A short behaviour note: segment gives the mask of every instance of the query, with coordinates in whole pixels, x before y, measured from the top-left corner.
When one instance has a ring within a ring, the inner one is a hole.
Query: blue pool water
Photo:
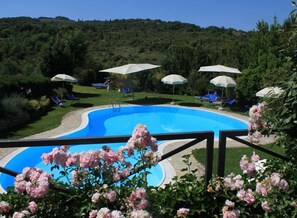
[[[202,110],[184,108],[182,107],[154,106],[127,106],[116,110],[109,108],[93,111],[88,114],[89,121],[87,125],[83,128],[60,137],[65,138],[93,136],[130,135],[137,124],[141,123],[146,125],[152,134],[163,133],[185,132],[202,131],[207,131],[211,130],[215,132],[215,137],[217,138],[220,130],[247,129],[247,124],[243,121],[219,114]],[[53,149],[51,145],[46,147],[35,147],[26,149],[14,157],[6,164],[6,168],[20,172],[25,166],[33,167],[33,166],[41,168],[50,172],[50,166],[46,166],[42,163],[40,158],[43,153],[48,153]],[[159,165],[153,168],[149,177],[149,185],[158,185],[163,177],[163,173],[162,169]],[[103,145],[78,145],[70,147],[70,152],[77,152],[98,149]],[[13,184],[13,177],[4,174],[0,174],[0,183],[4,189]],[[110,147],[114,150],[124,144],[115,144]]]

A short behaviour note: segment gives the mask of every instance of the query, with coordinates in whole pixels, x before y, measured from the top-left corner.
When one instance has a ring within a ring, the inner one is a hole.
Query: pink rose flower
[[[40,198],[44,196],[48,193],[49,189],[49,183],[51,179],[51,175],[44,173],[41,169],[35,168],[25,168],[22,174],[17,176],[15,179],[15,190],[20,193],[22,193],[26,191],[28,195],[34,198]]]
[[[108,208],[104,207],[105,208],[102,208],[98,211],[97,216],[98,217],[107,218],[110,213],[110,210]]]
[[[133,210],[131,213],[131,218],[141,218],[139,217],[144,218],[151,218],[151,215],[145,210]]]
[[[249,190],[244,191],[246,190],[242,190],[238,191],[237,196],[240,200],[245,201],[248,205],[252,205],[255,201],[256,200],[251,189],[247,189]]]
[[[268,195],[268,191],[266,185],[262,183],[257,183],[256,188],[256,192],[265,197]]]
[[[114,190],[110,190],[107,194],[106,192],[106,197],[110,202],[114,202],[116,200],[116,196],[117,196],[115,191]]]
[[[38,208],[37,204],[33,201],[31,201],[30,203],[29,201],[28,209],[29,209],[31,213],[35,213],[36,212]]]
[[[104,158],[107,164],[108,165],[110,166],[111,165],[115,162],[119,160],[118,154],[117,154],[110,149],[108,152],[105,152]]]
[[[279,173],[272,173],[271,178],[270,176],[271,182],[271,184],[274,186],[278,186],[279,183],[281,179],[281,177]]]
[[[289,186],[287,181],[283,179],[281,179],[278,185],[279,188],[285,192],[287,192],[289,190]]]
[[[235,205],[235,203],[229,200],[226,200],[225,205],[231,208],[233,208]]]
[[[50,153],[43,153],[41,157],[43,161],[46,165],[54,163],[53,162],[53,155]]]
[[[262,202],[261,207],[262,205],[263,210],[267,212],[271,211],[271,208],[269,206],[267,201],[263,201],[265,202]]]
[[[259,155],[257,155],[254,151],[253,154],[251,157],[252,162],[254,162],[254,163],[259,161],[260,159]]]
[[[91,198],[93,203],[95,203],[99,201],[101,194],[97,192],[93,194],[92,198]]]
[[[235,218],[239,217],[240,213],[240,211],[238,210],[230,210],[232,211],[228,210],[224,213],[223,214],[223,218]]]
[[[89,213],[89,218],[96,218],[97,216],[98,211],[96,210],[91,210]]]
[[[190,210],[187,208],[180,208],[177,212],[177,217],[186,218]]]
[[[6,201],[1,201],[0,204],[0,214],[2,212],[7,213],[11,210],[10,209],[9,203],[5,202]]]

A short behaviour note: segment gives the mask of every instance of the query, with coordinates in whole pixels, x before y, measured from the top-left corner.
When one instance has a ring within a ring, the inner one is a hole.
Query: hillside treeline
[[[38,91],[32,91],[33,95],[47,95],[50,78],[59,73],[65,73],[77,77],[81,85],[89,85],[95,82],[103,82],[104,74],[99,72],[100,69],[108,68],[130,63],[149,63],[162,65],[161,69],[141,74],[135,74],[131,76],[134,81],[134,89],[138,90],[168,92],[170,88],[160,85],[160,80],[163,76],[173,73],[182,75],[190,80],[186,85],[179,88],[178,92],[185,94],[204,94],[210,86],[209,80],[218,74],[198,73],[198,69],[202,66],[208,65],[221,64],[240,69],[244,73],[236,78],[238,83],[236,91],[240,104],[247,104],[256,101],[255,92],[265,86],[274,85],[280,80],[285,80],[292,65],[284,50],[289,40],[289,35],[294,26],[295,18],[290,16],[283,24],[279,24],[276,17],[275,22],[271,25],[264,21],[259,21],[255,26],[255,30],[250,32],[214,27],[202,28],[196,25],[177,22],[164,22],[160,20],[138,19],[103,21],[74,21],[64,17],[48,18],[43,17],[35,19],[27,17],[7,18],[0,19],[0,96],[10,94],[18,85],[18,89],[32,87]],[[35,84],[36,80],[41,81],[39,86]],[[21,79],[27,77],[32,79]],[[26,84],[21,83],[26,80]],[[46,90],[41,89],[46,86]]]

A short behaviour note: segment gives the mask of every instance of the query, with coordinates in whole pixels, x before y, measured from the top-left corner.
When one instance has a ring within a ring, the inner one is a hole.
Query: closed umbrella
[[[162,78],[161,80],[164,84],[168,84],[173,85],[173,94],[174,96],[175,85],[178,85],[183,84],[187,82],[187,79],[181,76],[182,75],[175,74],[171,74],[169,75],[168,75]],[[174,104],[174,99],[173,99],[171,104]]]
[[[274,98],[280,97],[278,96],[283,93],[283,89],[282,89],[278,87],[267,87],[265,88],[264,88],[256,93],[256,96],[259,97]]]
[[[230,87],[235,87],[236,85],[236,83],[233,78],[232,78],[228,76],[218,76],[216,77],[211,80],[210,79],[210,83],[214,84],[215,86],[227,88]],[[223,96],[223,89],[222,92],[221,99]]]
[[[236,68],[229,67],[222,65],[214,65],[210,66],[206,66],[200,67],[199,71],[197,72],[215,72],[226,73],[241,74],[241,72]]]

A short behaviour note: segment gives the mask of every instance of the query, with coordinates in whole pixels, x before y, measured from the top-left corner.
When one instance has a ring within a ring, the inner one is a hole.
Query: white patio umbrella
[[[226,88],[229,87],[235,87],[236,85],[236,83],[233,78],[232,78],[228,76],[218,76],[216,77],[211,80],[210,79],[210,83],[215,84],[213,85]]]
[[[237,68],[233,68],[221,65],[214,65],[210,66],[206,66],[200,67],[199,71],[197,72],[215,72],[228,73],[241,74],[241,73]]]
[[[105,69],[103,70],[98,71],[100,72],[104,72],[115,73],[125,75],[130,74],[147,70],[158,68],[160,67],[159,65],[155,65],[147,63],[142,63],[144,64],[128,64],[117,67]],[[132,96],[134,100],[134,95],[132,91]],[[132,86],[132,90],[133,92],[133,88]],[[133,82],[132,85],[133,87]]]
[[[236,85],[236,83],[233,78],[232,78],[228,76],[218,76],[216,77],[211,80],[210,79],[210,83],[214,84],[215,86],[227,88],[228,87],[235,87]],[[222,88],[222,92],[221,99],[223,96],[223,90]]]
[[[117,67],[105,69],[104,70],[100,70],[100,72],[104,72],[115,73],[122,74],[124,75],[138,72],[142,71],[156,68],[160,67],[159,65],[155,65],[146,63],[142,64],[128,64]]]
[[[187,79],[181,76],[182,75],[175,74],[171,74],[169,75],[168,75],[162,78],[161,80],[164,84],[168,84],[173,85],[173,94],[174,96],[175,85],[178,85],[183,84],[187,82]],[[171,104],[174,104],[174,99],[173,99]]]
[[[278,87],[266,87],[262,89],[256,93],[257,98],[258,97],[275,98],[279,97],[279,95],[283,93],[283,89],[282,89]]]
[[[58,74],[51,78],[51,81],[55,81],[62,82],[62,88],[64,88],[64,82],[72,82],[74,83],[78,81],[77,79],[69,75],[65,74]],[[61,101],[63,97],[61,93]]]
[[[51,78],[51,81],[55,81],[70,82],[77,82],[77,79],[69,75],[65,74],[58,74]]]

